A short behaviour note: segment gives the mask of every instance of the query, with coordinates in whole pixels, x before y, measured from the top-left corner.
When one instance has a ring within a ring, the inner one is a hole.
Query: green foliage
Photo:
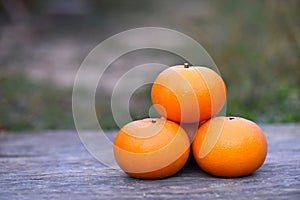
[[[8,74],[2,73],[0,76],[0,84],[1,88],[0,93],[0,128],[11,131],[30,130],[55,129],[69,129],[74,127],[73,122],[71,108],[71,91],[61,90],[50,86],[46,84],[38,83],[29,80],[19,74]]]
[[[253,120],[259,122],[271,123],[286,122],[300,122],[300,116],[300,42],[299,25],[300,1],[280,1],[276,2],[272,1],[242,1],[230,0],[228,1],[214,1],[214,5],[216,9],[217,13],[211,20],[220,21],[224,22],[223,29],[224,40],[212,46],[219,46],[219,48],[211,49],[210,53],[214,58],[218,65],[223,77],[226,81],[228,90],[227,107],[227,111],[228,115],[239,115]]]
[[[182,30],[200,42],[214,59],[226,83],[228,91],[227,100],[227,115],[241,116],[261,123],[300,122],[300,6],[300,1],[287,0],[283,1],[240,1],[236,0],[214,1],[203,2],[209,5],[205,11],[199,7],[199,13],[189,13],[187,19],[173,20],[174,15],[181,12],[175,4],[181,5],[183,1],[170,1],[168,15],[163,11],[163,17],[159,13],[151,16],[154,26],[162,26]],[[19,74],[0,73],[0,128],[11,131],[51,129],[67,129],[74,128],[71,105],[71,89],[61,89],[44,83],[34,82]],[[54,33],[45,30],[50,37],[52,33],[54,38],[67,32],[72,35],[82,30],[81,34],[85,36],[93,35],[93,31],[98,24],[105,37],[110,31],[116,32],[128,28],[138,26],[133,24],[134,20],[140,19],[142,24],[144,18],[148,20],[148,14],[159,9],[161,1],[147,1],[147,12],[143,12],[145,7],[145,2],[140,3],[136,2],[131,4],[114,2],[106,0],[100,2],[92,0],[100,19],[93,15],[89,16],[87,21],[72,20],[71,26],[58,26],[65,28],[54,29]],[[130,113],[133,119],[140,119],[148,116],[148,110],[151,106],[150,87],[137,91],[130,101]],[[101,127],[105,129],[113,129],[118,128],[114,120],[111,112],[109,95],[99,94],[96,97],[96,109]],[[17,52],[8,53],[7,63],[15,59],[13,54]],[[94,35],[100,34],[98,29]],[[172,27],[175,23],[177,27]]]

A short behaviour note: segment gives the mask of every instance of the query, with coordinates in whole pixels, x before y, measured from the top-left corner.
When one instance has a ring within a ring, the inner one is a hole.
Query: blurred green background
[[[300,122],[300,0],[294,0],[279,1],[274,0],[262,1],[215,0],[211,1],[147,0],[140,1],[136,0],[125,1],[107,0],[98,1],[94,0],[71,0],[67,1],[53,0],[0,0],[0,131],[12,131],[58,129],[74,129],[72,114],[72,88],[75,75],[81,63],[85,57],[98,43],[111,36],[127,29],[148,26],[158,26],[177,30],[192,37],[202,44],[215,61],[226,83],[228,91],[227,106],[227,115],[242,116],[260,123]],[[110,108],[111,84],[108,79],[119,77],[131,67],[148,62],[156,62],[170,65],[181,64],[183,60],[170,53],[151,50],[143,50],[139,52],[132,52],[115,61],[106,73],[108,78],[100,81],[96,98],[96,110],[101,126],[106,129],[113,129],[118,128],[113,119]],[[142,118],[148,116],[148,110],[151,105],[150,92],[151,84],[138,89],[131,98],[130,105],[130,113],[134,119]]]

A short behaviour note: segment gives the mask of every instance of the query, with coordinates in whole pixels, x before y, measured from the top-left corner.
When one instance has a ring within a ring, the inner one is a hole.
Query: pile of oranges
[[[136,178],[147,179],[159,179],[171,176],[178,172],[185,165],[191,151],[194,158],[197,163],[202,170],[214,176],[223,177],[239,177],[249,175],[260,167],[263,163],[266,157],[267,151],[267,144],[266,139],[261,129],[254,122],[238,117],[234,117],[216,116],[222,109],[226,101],[226,87],[222,78],[214,71],[206,67],[190,66],[186,64],[170,67],[160,73],[154,82],[152,88],[152,102],[156,110],[163,117],[159,118],[149,118],[131,122],[121,128],[116,137],[114,143],[114,156],[121,169],[122,169],[129,175]]]

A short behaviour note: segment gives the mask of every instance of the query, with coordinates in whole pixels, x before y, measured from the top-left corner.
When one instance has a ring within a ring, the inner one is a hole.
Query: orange
[[[222,177],[237,177],[249,175],[260,167],[263,163],[267,154],[267,141],[261,129],[254,122],[238,117],[215,117],[204,123],[199,129],[192,145],[193,153],[196,161],[202,170],[212,175]]]
[[[214,71],[206,67],[190,66],[186,63],[181,65],[170,67],[160,73],[154,82],[152,88],[152,101],[159,114],[166,118],[177,122],[192,123],[202,121],[210,118],[218,113],[222,108],[226,100],[226,87],[222,78]]]
[[[148,118],[142,120],[134,121],[124,126],[118,133],[114,142],[114,155],[117,162],[121,169],[125,171],[129,175],[136,178],[147,179],[158,179],[170,176],[178,172],[185,164],[188,158],[190,150],[190,145],[188,137],[183,129],[177,123],[161,118]]]

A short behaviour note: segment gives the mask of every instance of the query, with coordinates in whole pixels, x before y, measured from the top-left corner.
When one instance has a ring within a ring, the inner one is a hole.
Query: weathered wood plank
[[[135,199],[145,198],[150,199],[168,198],[177,199],[218,199],[292,199],[300,199],[300,125],[294,124],[287,125],[261,125],[267,137],[269,145],[269,152],[264,165],[255,173],[247,177],[231,179],[215,178],[204,173],[194,163],[190,163],[186,166],[175,176],[161,180],[139,180],[128,177],[123,172],[105,167],[90,155],[85,149],[75,131],[11,134],[0,134],[0,199],[118,199],[122,198]]]

